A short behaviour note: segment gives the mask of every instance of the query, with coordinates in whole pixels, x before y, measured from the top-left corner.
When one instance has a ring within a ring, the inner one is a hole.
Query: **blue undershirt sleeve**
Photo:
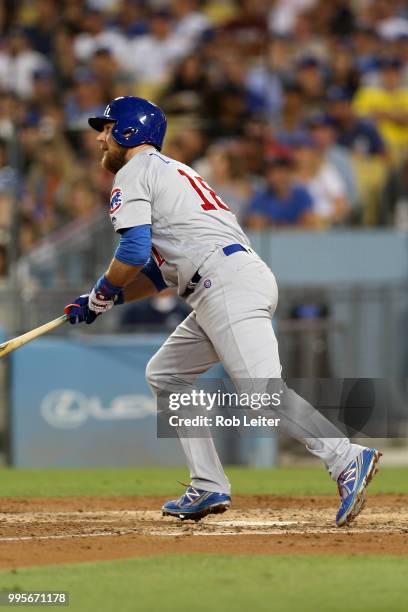
[[[149,258],[151,250],[151,224],[145,224],[120,230],[121,236],[120,242],[114,255],[116,259],[127,265],[135,266],[144,265]]]
[[[152,257],[150,258],[142,269],[141,272],[150,279],[156,288],[158,292],[162,291],[163,289],[168,288],[163,278],[161,271]]]

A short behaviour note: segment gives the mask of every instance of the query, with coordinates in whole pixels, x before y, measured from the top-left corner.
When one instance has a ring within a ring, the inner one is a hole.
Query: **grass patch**
[[[0,470],[0,489],[2,497],[35,496],[43,497],[66,496],[122,495],[171,495],[180,493],[181,489],[176,480],[188,481],[187,471],[182,468],[126,468],[114,469],[110,468],[80,469],[21,469],[5,468]],[[334,485],[323,468],[282,467],[274,468],[246,468],[234,466],[226,469],[235,494],[315,495],[329,495],[335,493]],[[408,468],[382,468],[379,474],[370,486],[370,493],[408,493]]]
[[[197,611],[248,610],[281,612],[328,610],[332,612],[360,612],[367,609],[371,612],[405,612],[408,593],[406,577],[408,570],[408,557],[386,557],[250,556],[207,555],[162,556],[105,562],[32,568],[15,571],[0,572],[0,589],[41,590],[65,590],[70,592],[70,611],[86,611],[111,612],[118,609],[122,612],[163,610],[167,612],[178,611],[187,605]]]

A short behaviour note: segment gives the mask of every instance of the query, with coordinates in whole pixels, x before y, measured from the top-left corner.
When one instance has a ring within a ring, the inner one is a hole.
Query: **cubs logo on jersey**
[[[121,189],[119,188],[114,188],[111,193],[110,206],[110,214],[112,215],[122,206],[123,202],[123,193]]]

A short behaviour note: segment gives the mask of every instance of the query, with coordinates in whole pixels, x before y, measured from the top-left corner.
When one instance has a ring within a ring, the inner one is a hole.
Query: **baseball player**
[[[102,153],[102,166],[115,175],[110,202],[110,213],[113,227],[120,235],[119,245],[107,270],[88,295],[81,295],[65,309],[72,324],[83,322],[90,323],[115,305],[148,297],[168,287],[174,287],[192,308],[192,312],[176,329],[147,365],[146,378],[155,395],[174,389],[192,389],[195,380],[215,363],[221,362],[236,386],[248,385],[248,381],[281,379],[281,368],[277,344],[271,321],[277,304],[278,290],[273,273],[251,248],[249,241],[228,206],[193,169],[160,153],[166,130],[166,117],[159,107],[144,99],[127,96],[116,98],[107,106],[103,116],[89,118],[89,125],[100,133],[97,137]],[[308,450],[323,461],[332,479],[338,483],[341,504],[336,517],[338,527],[347,524],[358,515],[364,504],[367,486],[374,474],[381,454],[378,450],[353,444],[336,429],[334,435],[322,437],[329,421],[291,390],[285,389],[291,400],[284,431],[304,443]],[[166,502],[162,508],[163,514],[186,519],[198,520],[210,513],[223,512],[231,506],[230,485],[218,456],[211,436],[199,438],[179,437],[190,470],[191,484],[179,499]]]

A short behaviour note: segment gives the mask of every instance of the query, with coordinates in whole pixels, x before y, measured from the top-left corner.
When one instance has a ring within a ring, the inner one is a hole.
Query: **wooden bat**
[[[68,318],[67,313],[55,319],[24,334],[0,344],[0,358],[19,348],[27,343],[56,328],[65,323]]]

